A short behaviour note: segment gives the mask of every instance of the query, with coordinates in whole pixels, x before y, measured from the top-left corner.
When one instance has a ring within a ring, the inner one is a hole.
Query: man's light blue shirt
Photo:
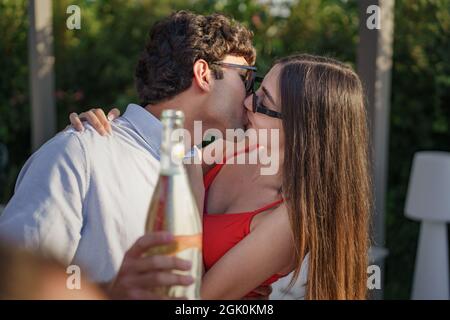
[[[16,185],[15,192],[0,218],[0,237],[8,239],[32,249],[37,249],[56,255],[67,265],[78,264],[90,279],[98,282],[109,281],[116,275],[125,253],[139,237],[143,235],[148,207],[159,175],[159,153],[162,126],[160,121],[142,107],[131,103],[122,116],[111,123],[113,136],[102,137],[89,125],[82,133],[70,129],[60,133],[50,140],[30,157],[20,172]]]

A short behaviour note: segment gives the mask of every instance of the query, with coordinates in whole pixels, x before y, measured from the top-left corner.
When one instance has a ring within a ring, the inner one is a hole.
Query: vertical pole
[[[54,66],[53,43],[52,12],[52,0],[29,0],[29,21],[30,21],[28,42],[29,46],[29,56],[30,76],[32,119],[31,118],[32,134],[32,147],[33,151],[40,147],[43,143],[54,135],[56,130],[56,121],[54,91]]]
[[[357,69],[365,88],[367,98],[373,168],[374,193],[375,197],[375,208],[373,224],[373,233],[372,237],[375,241],[375,246],[384,247],[385,241],[385,221],[384,217],[387,181],[389,130],[389,121],[392,59],[393,51],[394,9],[395,0],[358,0],[360,21],[359,34],[359,42],[357,56]],[[379,29],[370,29],[367,25],[367,21],[374,12],[367,9],[373,5],[377,6],[379,13]],[[381,300],[384,291],[380,290],[372,296]],[[384,276],[384,261],[377,261],[377,262]]]

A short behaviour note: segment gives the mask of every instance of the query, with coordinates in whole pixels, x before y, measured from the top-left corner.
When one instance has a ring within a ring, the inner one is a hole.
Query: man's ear
[[[208,64],[205,60],[201,59],[199,59],[194,63],[193,67],[194,79],[193,79],[197,86],[202,90],[208,92],[211,90],[211,86],[212,82],[210,69]]]

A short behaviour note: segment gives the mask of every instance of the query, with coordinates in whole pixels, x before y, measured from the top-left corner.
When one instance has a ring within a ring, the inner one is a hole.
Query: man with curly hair
[[[164,109],[173,108],[184,111],[186,128],[192,132],[194,120],[201,120],[204,129],[215,128],[222,130],[241,127],[245,124],[243,101],[251,86],[255,50],[252,45],[252,33],[236,22],[220,14],[205,16],[183,11],[177,12],[155,24],[137,65],[135,76],[140,105],[129,104],[124,114],[110,125],[104,116],[104,124],[113,134],[100,135],[90,126],[80,133],[74,130],[67,130],[58,134],[30,157],[19,174],[14,195],[0,218],[0,236],[30,248],[37,249],[57,257],[66,265],[80,265],[91,280],[105,285],[112,298],[160,299],[148,289],[163,285],[190,285],[193,279],[175,274],[172,270],[186,270],[191,267],[184,261],[164,256],[141,257],[150,246],[171,242],[170,235],[157,233],[143,236],[148,205],[159,174],[159,147],[161,139],[161,124],[158,118]],[[93,109],[85,117],[97,115],[99,110]]]

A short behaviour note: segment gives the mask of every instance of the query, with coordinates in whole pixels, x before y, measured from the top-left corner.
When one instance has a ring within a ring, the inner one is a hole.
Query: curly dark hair
[[[187,11],[179,11],[158,22],[151,28],[148,42],[140,57],[135,73],[136,85],[141,105],[153,104],[167,100],[184,91],[190,87],[193,79],[193,64],[200,59],[204,59],[215,73],[216,77],[220,78],[219,70],[211,64],[224,59],[226,55],[243,56],[250,65],[254,64],[256,56],[255,50],[252,44],[253,33],[235,21],[221,14],[214,14],[207,16],[195,14]]]

